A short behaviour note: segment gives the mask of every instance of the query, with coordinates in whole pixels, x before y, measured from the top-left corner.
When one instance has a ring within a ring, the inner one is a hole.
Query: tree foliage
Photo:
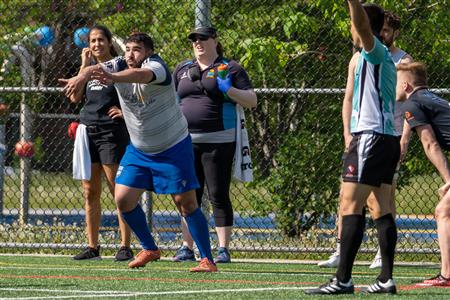
[[[322,0],[234,0],[230,1],[212,1],[211,21],[218,30],[227,57],[238,60],[248,72],[256,88],[344,88],[348,64],[352,51],[346,1]],[[338,197],[339,156],[342,143],[340,113],[342,95],[277,92],[259,94],[259,107],[247,114],[257,178],[254,186],[268,187],[272,199],[269,205],[255,199],[254,208],[262,212],[275,211],[287,234],[295,235],[312,224],[306,216],[316,216],[316,212],[325,213],[333,209],[330,200]],[[195,1],[140,0],[128,1],[101,0],[97,1],[77,0],[62,1],[58,0],[12,0],[0,2],[0,60],[10,57],[11,45],[23,43],[33,53],[33,71],[36,75],[31,85],[56,86],[57,78],[71,76],[78,68],[80,51],[72,42],[73,31],[78,27],[99,23],[108,26],[115,35],[125,39],[133,30],[148,32],[154,39],[157,50],[173,69],[180,61],[193,56],[187,37],[195,22]],[[397,45],[408,52],[417,60],[425,62],[429,67],[430,85],[435,88],[450,88],[450,33],[449,2],[417,0],[407,1],[374,1],[401,16],[403,29]],[[33,96],[32,101],[42,103],[35,106],[35,111],[44,110],[48,112],[77,112],[79,108],[68,105],[63,96]],[[44,24],[55,29],[55,44],[45,49],[25,40],[28,34]],[[430,165],[418,163],[423,157],[408,156],[403,184],[411,174],[430,173]],[[22,82],[18,67],[12,69],[2,82],[2,86],[20,86],[30,84]],[[17,95],[2,95],[11,104],[18,103]],[[418,144],[413,144],[414,154],[422,153]]]

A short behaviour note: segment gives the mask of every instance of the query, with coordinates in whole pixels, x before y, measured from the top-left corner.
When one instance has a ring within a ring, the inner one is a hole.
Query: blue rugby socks
[[[185,217],[188,227],[190,233],[192,237],[195,242],[200,253],[201,258],[207,257],[213,263],[213,259],[211,251],[210,238],[207,221],[205,217],[200,208],[197,208],[195,211]]]
[[[144,250],[157,250],[158,248],[152,236],[148,226],[145,214],[141,206],[138,204],[134,209],[128,212],[122,212],[122,216],[132,230],[138,238]]]

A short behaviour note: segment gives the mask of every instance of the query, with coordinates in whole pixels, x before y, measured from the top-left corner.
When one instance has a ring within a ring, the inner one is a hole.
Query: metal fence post
[[[20,200],[19,217],[19,223],[22,225],[26,224],[28,220],[29,202],[29,188],[31,180],[31,157],[22,157],[20,161],[20,188],[21,196]],[[31,141],[31,131],[32,119],[30,107],[26,103],[26,99],[25,94],[23,92],[20,107],[20,141]]]
[[[141,198],[142,204],[143,209],[146,214],[147,218],[147,222],[151,232],[152,232],[153,226],[153,221],[152,223],[153,215],[153,201],[151,192],[146,191],[142,194]]]
[[[200,27],[204,27],[211,26],[210,18],[211,2],[210,0],[196,0],[195,17],[195,26],[196,28]]]
[[[5,154],[6,150],[5,139],[5,125],[4,123],[6,118],[4,118],[0,116],[0,215],[3,214],[4,200],[3,196],[4,194],[4,174],[5,170],[4,166],[5,162]],[[0,103],[2,103],[2,101],[0,98]]]

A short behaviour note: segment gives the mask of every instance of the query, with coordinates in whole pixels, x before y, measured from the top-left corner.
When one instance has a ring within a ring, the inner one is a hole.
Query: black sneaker
[[[190,247],[185,246],[181,246],[177,251],[175,255],[172,259],[175,262],[196,261],[194,251],[189,248]]]
[[[307,294],[326,295],[339,294],[353,294],[354,292],[354,286],[351,279],[346,283],[343,283],[339,281],[336,277],[332,277],[329,282],[322,285],[318,288],[312,289],[306,289],[305,292]]]
[[[392,294],[396,294],[396,287],[395,283],[393,279],[389,279],[385,284],[378,280],[377,279],[375,283],[370,285],[366,288],[361,288],[361,292],[365,293],[369,293]]]
[[[120,261],[128,261],[132,259],[134,255],[132,250],[130,247],[122,246],[118,251],[115,256],[115,261],[119,262]]]
[[[101,258],[99,251],[100,251],[100,247],[99,245],[95,248],[87,247],[81,252],[72,258],[75,260],[100,260]]]

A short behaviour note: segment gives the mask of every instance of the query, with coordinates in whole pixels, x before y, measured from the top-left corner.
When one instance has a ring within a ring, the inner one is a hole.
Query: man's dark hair
[[[368,16],[372,31],[375,35],[379,35],[380,34],[384,24],[384,10],[378,5],[371,3],[364,3],[363,7],[365,11]]]
[[[399,16],[390,11],[385,11],[385,21],[388,25],[390,27],[395,31],[395,30],[399,30],[401,27],[401,21]]]
[[[145,33],[139,33],[141,32],[137,33],[132,33],[128,39],[127,38],[126,43],[134,42],[135,43],[143,43],[145,48],[154,51],[154,45],[153,41],[149,35]]]

